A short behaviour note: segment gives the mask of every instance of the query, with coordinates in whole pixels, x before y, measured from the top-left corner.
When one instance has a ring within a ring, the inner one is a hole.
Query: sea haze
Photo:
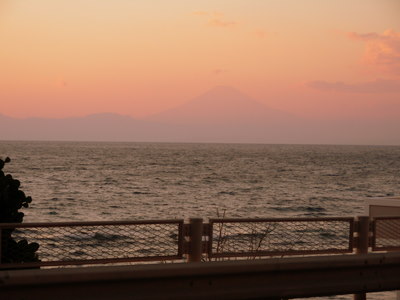
[[[231,87],[217,86],[175,108],[141,119],[137,119],[119,114],[107,113],[94,114],[82,117],[72,117],[59,119],[39,118],[29,118],[23,119],[11,118],[0,114],[0,128],[8,129],[0,131],[0,140],[37,140],[60,141],[115,141],[142,142],[193,142],[238,143],[288,144],[319,144],[400,145],[400,117],[370,117],[346,119],[342,117],[328,120],[317,115],[312,118],[303,118],[265,106],[238,90]]]
[[[196,216],[207,218],[215,217],[225,211],[227,217],[301,217],[354,216],[364,214],[364,200],[373,197],[400,195],[400,146],[338,146],[292,145],[228,144],[117,143],[59,142],[2,142],[0,144],[0,157],[10,156],[13,161],[5,166],[5,171],[21,181],[23,191],[34,198],[30,208],[22,210],[26,213],[25,221],[70,221],[184,218]]]

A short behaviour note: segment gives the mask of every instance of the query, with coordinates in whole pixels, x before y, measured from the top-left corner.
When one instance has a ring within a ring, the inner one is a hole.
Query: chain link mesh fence
[[[161,261],[182,259],[183,251],[183,220],[164,221],[120,222],[55,223],[51,224],[0,224],[1,231],[13,229],[12,236],[15,241],[20,243],[26,241],[39,243],[39,248],[37,252],[40,261],[37,265],[45,266],[71,264],[111,263],[141,261]],[[21,257],[20,253],[9,251],[8,263],[12,262],[14,257]],[[7,242],[3,240],[2,245]]]
[[[6,224],[0,224],[1,243],[0,252],[2,258],[0,268],[75,265],[148,261],[160,262],[164,261],[183,260],[190,249],[188,232],[189,224],[184,224],[184,220],[162,220],[158,221],[87,222]],[[244,259],[269,256],[353,253],[355,222],[353,218],[303,218],[281,219],[224,219],[210,219],[203,229],[204,260],[210,260],[236,257]],[[377,217],[372,223],[372,251],[400,251],[400,217]],[[8,245],[10,233],[14,242],[22,244],[18,249],[29,247],[32,242],[39,244],[38,255],[39,262],[25,263],[20,253],[13,252],[13,248]]]
[[[240,257],[275,256],[313,254],[322,254],[349,253],[353,252],[353,242],[354,222],[353,218],[329,218],[301,219],[210,219],[208,254],[209,258]]]
[[[372,251],[400,251],[400,217],[374,217],[372,232],[373,230],[372,243]]]

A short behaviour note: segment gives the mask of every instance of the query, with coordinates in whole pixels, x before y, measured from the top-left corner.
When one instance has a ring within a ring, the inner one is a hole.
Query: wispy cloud
[[[367,33],[363,34],[352,32],[348,33],[348,37],[353,40],[366,42],[366,46],[363,60],[366,64],[373,65],[383,70],[383,71],[392,73],[400,76],[400,32],[396,32],[395,30],[389,29],[382,33],[384,34],[374,33]]]
[[[229,20],[226,19],[223,13],[217,12],[197,11],[193,12],[193,16],[194,15],[202,17],[206,17],[208,20],[207,25],[214,27],[229,28],[235,27],[239,24],[237,21]]]
[[[247,31],[249,35],[261,39],[265,38],[267,35],[267,31],[262,28],[253,27],[249,25],[247,25],[240,21],[234,20],[226,17],[223,13],[216,11],[195,11],[191,14],[207,21],[204,24],[209,27],[221,28],[230,29],[241,29]]]
[[[396,80],[377,79],[377,80],[359,83],[353,84],[346,83],[338,81],[338,82],[317,81],[313,81],[306,83],[306,86],[319,90],[326,91],[344,92],[351,93],[400,93],[400,81]]]

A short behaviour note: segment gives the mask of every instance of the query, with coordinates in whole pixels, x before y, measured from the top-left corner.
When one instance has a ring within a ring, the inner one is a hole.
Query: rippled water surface
[[[30,208],[25,210],[25,221],[104,220],[178,218],[193,216],[213,217],[225,210],[228,217],[351,216],[364,214],[364,200],[373,197],[400,195],[400,147],[355,146],[258,145],[212,144],[91,143],[56,142],[0,142],[0,157],[11,156],[12,162],[6,166],[5,171],[21,181],[23,190],[34,198]]]

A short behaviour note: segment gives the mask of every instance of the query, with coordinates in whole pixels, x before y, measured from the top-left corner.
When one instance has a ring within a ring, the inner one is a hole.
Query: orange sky
[[[111,112],[140,117],[156,113],[183,103],[217,85],[233,86],[268,106],[315,118],[400,117],[400,2],[396,0],[343,0],[331,1],[309,0],[234,0],[170,1],[90,0],[73,1],[61,0],[0,0],[0,114],[16,117],[54,117],[79,116],[101,112]]]

